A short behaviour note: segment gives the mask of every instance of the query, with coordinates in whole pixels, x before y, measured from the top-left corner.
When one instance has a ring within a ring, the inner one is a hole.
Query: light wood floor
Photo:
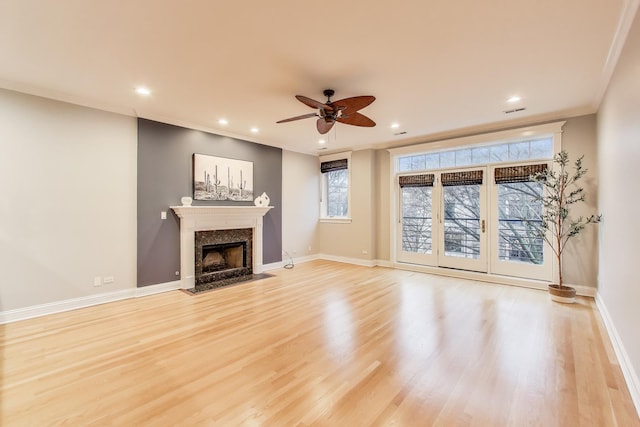
[[[0,422],[4,426],[85,425],[141,426],[148,425],[294,426],[298,425],[353,426],[382,425],[409,426],[640,426],[620,370],[592,299],[583,299],[571,306],[548,302],[546,292],[472,282],[408,272],[318,261],[275,272],[275,277],[192,296],[179,291],[102,305],[1,326],[0,334],[2,371]]]

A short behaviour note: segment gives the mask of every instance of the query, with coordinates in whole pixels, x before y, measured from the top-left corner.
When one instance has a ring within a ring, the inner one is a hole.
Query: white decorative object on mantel
[[[191,289],[195,287],[195,231],[220,230],[224,229],[247,228],[253,229],[253,274],[260,274],[263,270],[263,216],[274,207],[235,206],[170,206],[180,219],[180,262],[182,289]]]
[[[263,192],[262,195],[258,196],[254,201],[255,206],[261,207],[265,207],[269,205],[270,201],[270,199],[266,192]]]
[[[193,201],[191,197],[185,196],[186,197],[182,197],[181,200],[182,206],[191,206],[192,202]]]

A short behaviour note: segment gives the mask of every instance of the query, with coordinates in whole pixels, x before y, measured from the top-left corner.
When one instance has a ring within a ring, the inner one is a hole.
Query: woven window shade
[[[426,187],[434,185],[434,181],[435,175],[433,174],[421,174],[421,175],[399,176],[399,183],[400,187]]]
[[[483,184],[483,170],[476,170],[478,171],[455,172],[443,173],[441,176],[442,186],[448,186],[470,185]]]
[[[506,183],[529,182],[531,175],[538,173],[544,172],[548,169],[548,164],[537,164],[535,165],[529,165],[505,167],[495,169],[495,181],[497,184]]]
[[[323,162],[321,162],[321,173],[325,173],[333,171],[344,170],[348,169],[348,159],[340,159],[338,160]]]

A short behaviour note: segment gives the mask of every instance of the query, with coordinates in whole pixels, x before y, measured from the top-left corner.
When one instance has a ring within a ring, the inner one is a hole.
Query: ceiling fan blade
[[[335,120],[341,123],[357,126],[368,127],[372,127],[377,126],[375,122],[366,116],[360,113],[354,112],[347,116],[338,118]]]
[[[353,113],[371,104],[376,98],[373,96],[358,96],[356,97],[347,98],[333,102],[334,107],[343,110],[343,114],[348,114]]]
[[[302,115],[289,118],[278,121],[275,123],[283,123],[307,118],[319,116],[318,115],[317,113],[310,113],[308,114]]]
[[[325,134],[330,131],[336,121],[332,121],[334,120],[327,121],[323,118],[319,118],[317,121],[317,129],[320,134]]]
[[[333,108],[330,106],[320,102],[301,95],[296,95],[295,97],[301,102],[310,107],[316,109],[322,109],[326,111],[333,111]]]

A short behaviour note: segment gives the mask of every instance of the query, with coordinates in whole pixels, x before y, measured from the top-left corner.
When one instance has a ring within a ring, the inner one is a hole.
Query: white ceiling
[[[183,0],[116,0],[104,1],[68,0],[0,0],[0,86],[108,110],[192,127],[302,152],[317,153],[319,137],[314,118],[276,125],[275,121],[314,111],[293,98],[298,94],[325,102],[322,91],[332,87],[336,92],[333,100],[360,95],[374,95],[378,100],[360,112],[378,122],[374,129],[337,124],[326,139],[329,151],[347,148],[400,145],[425,140],[454,131],[462,132],[595,112],[617,58],[616,49],[625,38],[620,29],[632,0],[453,0],[391,1],[364,0],[308,2],[297,0],[247,1]],[[137,85],[145,85],[154,92],[145,99],[133,93]],[[526,111],[505,115],[504,110],[526,106]],[[523,99],[512,105],[505,101],[514,94]],[[226,127],[217,123],[222,116],[230,121]],[[256,136],[249,131],[253,125],[260,129]],[[399,122],[400,129],[390,129],[391,122]]]

